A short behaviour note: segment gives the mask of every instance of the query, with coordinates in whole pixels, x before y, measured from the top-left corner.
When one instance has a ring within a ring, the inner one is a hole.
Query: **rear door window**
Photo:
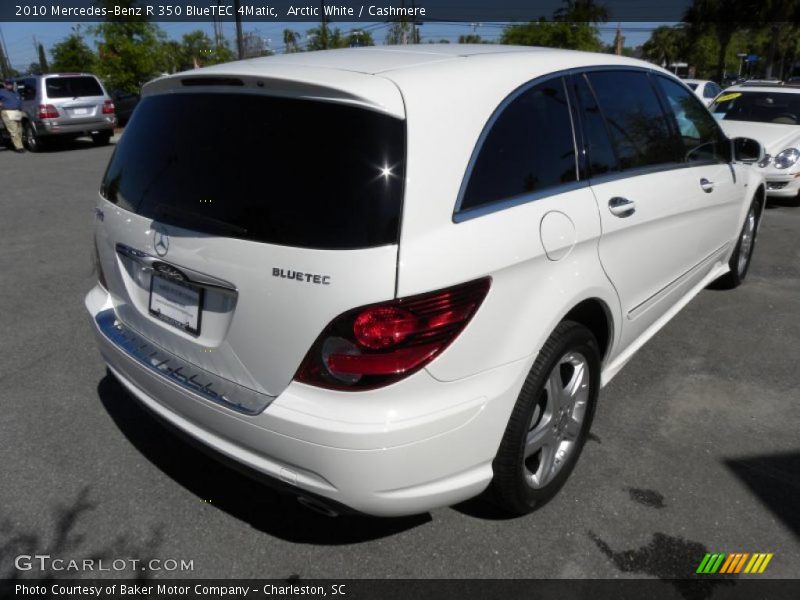
[[[596,99],[586,80],[585,75],[577,75],[572,80],[583,132],[585,146],[587,151],[588,167],[590,176],[595,176],[618,170],[618,166],[607,127]]]
[[[102,183],[101,193],[111,202],[153,220],[209,234],[296,247],[341,249],[361,248],[398,243],[405,163],[405,121],[378,112],[327,102],[242,94],[179,93],[146,97],[139,104],[116,149]]]
[[[501,111],[485,136],[473,164],[460,206],[462,211],[553,188],[577,180],[575,147],[572,125],[563,79],[556,78],[525,90],[513,99]]]
[[[71,98],[93,96],[104,96],[101,86],[95,78],[90,76],[63,76],[61,77],[50,77],[45,80],[46,94],[48,98]]]
[[[680,162],[682,156],[681,143],[669,125],[656,93],[646,73],[637,71],[599,71],[587,73],[587,77],[592,87],[607,125],[621,170],[633,169]]]

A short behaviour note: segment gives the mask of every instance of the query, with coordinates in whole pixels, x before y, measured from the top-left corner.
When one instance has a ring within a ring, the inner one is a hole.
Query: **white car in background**
[[[425,45],[344,49],[256,58],[163,77],[144,86],[142,98],[107,168],[96,204],[95,243],[100,280],[84,299],[105,364],[133,396],[171,425],[328,515],[350,509],[376,515],[404,515],[458,503],[492,486],[497,501],[511,513],[526,513],[555,495],[572,471],[587,438],[600,388],[614,377],[639,348],[712,281],[739,286],[747,272],[765,199],[762,177],[737,159],[759,159],[757,142],[732,144],[704,106],[671,74],[646,62],[608,55],[539,48],[484,45]],[[750,157],[735,153],[750,146]]]
[[[800,88],[780,86],[770,87],[756,87],[742,85],[729,88],[717,98],[710,109],[730,138],[742,136],[759,140],[766,154],[758,164],[758,171],[766,178],[768,197],[788,199],[800,198]]]
[[[693,90],[695,94],[706,106],[710,106],[714,99],[723,89],[713,81],[693,79],[684,79],[683,81],[689,88]]]

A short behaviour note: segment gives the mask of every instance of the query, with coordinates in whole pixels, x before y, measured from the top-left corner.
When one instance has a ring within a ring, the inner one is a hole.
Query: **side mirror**
[[[760,161],[764,156],[764,150],[762,145],[757,141],[751,138],[737,137],[732,140],[734,161],[748,163],[755,163]]]

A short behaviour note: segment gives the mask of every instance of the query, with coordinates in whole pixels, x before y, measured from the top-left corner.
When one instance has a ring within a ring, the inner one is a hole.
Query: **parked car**
[[[724,94],[718,97],[711,109],[725,131],[730,137],[745,136],[757,139],[765,149],[766,155],[758,164],[758,170],[765,177],[768,197],[787,199],[800,198],[800,88],[783,86],[777,87],[759,87],[737,86],[726,90]]]
[[[747,274],[765,198],[761,175],[740,161],[760,158],[758,143],[739,139],[735,148],[700,101],[674,75],[642,61],[604,54],[494,45],[336,49],[235,62],[165,77],[149,83],[105,174],[96,208],[95,244],[100,278],[85,300],[104,361],[130,394],[172,426],[329,515],[348,509],[383,516],[416,513],[465,500],[491,486],[499,504],[512,513],[526,513],[555,494],[571,472],[587,439],[599,392],[645,342],[711,281],[735,287]]]
[[[746,78],[740,76],[732,75],[726,75],[721,82],[721,88],[725,89],[734,85],[736,85],[746,81]]]
[[[140,99],[140,95],[122,90],[113,90],[110,94],[115,107],[117,119],[119,126],[125,126],[129,120],[134,110]]]
[[[707,106],[708,106],[712,103],[714,98],[722,91],[722,88],[713,81],[693,79],[685,79],[684,82],[689,88],[693,90],[700,100]]]
[[[741,85],[746,86],[769,87],[782,86],[782,81],[777,78],[751,78],[753,79],[748,79],[741,83]]]
[[[794,87],[800,87],[800,76],[794,76],[796,77],[791,77],[786,80],[784,84],[785,86]]]
[[[114,103],[97,77],[86,73],[58,73],[54,74],[24,76],[15,80],[17,89],[22,99],[22,109],[25,114],[23,121],[23,141],[28,150],[34,152],[39,151],[46,140],[55,137],[74,137],[89,136],[96,145],[104,145],[110,141],[116,122]]]

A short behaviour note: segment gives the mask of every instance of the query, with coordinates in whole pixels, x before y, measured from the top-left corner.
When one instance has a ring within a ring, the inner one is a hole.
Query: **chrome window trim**
[[[655,172],[684,168],[703,166],[705,162],[690,163],[671,163],[621,171],[605,174],[599,178],[588,177],[581,179],[581,153],[585,150],[582,123],[576,122],[572,110],[572,95],[566,84],[567,78],[593,72],[610,71],[629,71],[668,76],[655,69],[631,65],[595,65],[582,67],[573,67],[538,77],[525,83],[514,90],[497,106],[484,127],[476,143],[461,182],[451,221],[456,224],[494,212],[503,210],[533,201],[586,187],[593,184]],[[568,105],[574,146],[577,181],[553,186],[534,192],[494,201],[477,207],[462,210],[463,198],[478,156],[497,119],[516,98],[535,86],[557,78],[561,79]],[[661,101],[658,90],[654,90],[660,104]],[[577,147],[580,133],[581,147]],[[580,126],[580,131],[575,130]]]
[[[479,216],[477,210],[509,203],[506,208],[551,195],[555,190],[579,181],[549,187],[539,191],[490,202],[484,205],[462,210],[462,205],[467,186],[470,180],[478,157],[489,134],[493,129],[496,122],[510,104],[520,96],[534,87],[555,79],[561,79],[561,84],[566,98],[568,111],[571,124],[576,177],[580,176],[578,161],[579,157],[578,152],[574,121],[572,116],[569,93],[563,78],[573,70],[569,69],[545,75],[526,82],[513,91],[497,106],[484,127],[476,143],[462,179],[452,217],[452,222],[457,223]],[[516,201],[521,198],[528,198],[528,200]]]
[[[637,177],[638,176],[662,172],[679,170],[691,168],[722,164],[715,161],[699,161],[690,163],[684,162],[676,162],[653,165],[620,171],[616,171],[592,177],[587,180],[590,185],[597,185],[621,179]]]
[[[455,213],[453,216],[453,223],[459,223],[492,213],[532,202],[537,200],[588,187],[589,187],[592,181],[585,179],[549,187],[536,192],[528,193],[489,203]]]
[[[579,118],[577,122],[573,113],[573,94],[566,84],[568,78],[593,72],[612,71],[629,71],[645,73],[650,78],[657,76],[682,84],[681,80],[671,75],[652,68],[630,65],[595,65],[567,69],[542,76],[527,82],[513,91],[499,104],[486,124],[477,141],[460,186],[451,221],[456,224],[475,218],[548,197],[594,185],[647,174],[690,168],[724,164],[732,165],[731,162],[713,160],[690,162],[673,162],[612,172],[597,176],[581,176],[582,153],[585,154],[585,142],[582,123]],[[565,90],[569,111],[575,155],[578,181],[553,186],[539,191],[495,201],[473,208],[462,210],[463,197],[477,158],[488,134],[508,104],[530,88],[556,78],[561,78]],[[664,111],[662,92],[656,82],[651,80],[651,85]],[[665,115],[668,125],[672,127],[670,115]],[[722,132],[724,139],[729,138]]]

